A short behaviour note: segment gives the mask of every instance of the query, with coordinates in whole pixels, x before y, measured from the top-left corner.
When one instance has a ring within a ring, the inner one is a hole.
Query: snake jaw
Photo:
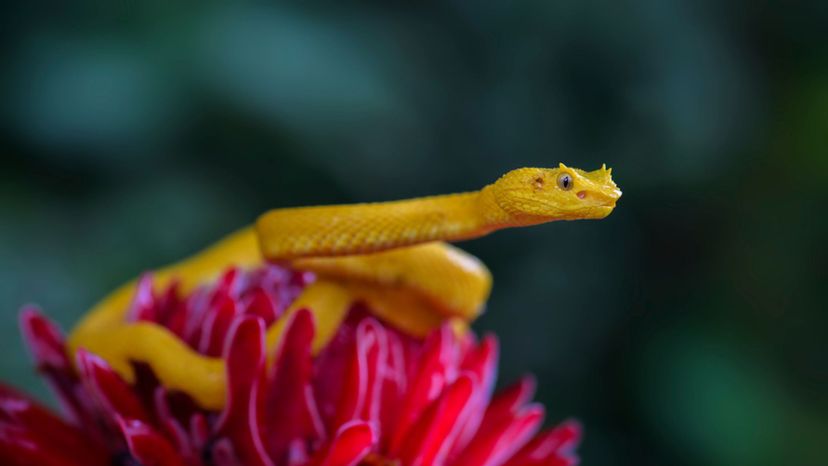
[[[609,207],[614,208],[622,193],[611,177],[611,169],[606,169],[605,164],[601,169],[582,174],[587,184],[589,190],[583,198],[592,197],[594,202],[603,207]]]

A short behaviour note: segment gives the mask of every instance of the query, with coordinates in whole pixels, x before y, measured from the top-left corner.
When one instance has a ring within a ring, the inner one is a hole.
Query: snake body
[[[414,335],[423,335],[450,317],[468,323],[480,314],[491,288],[491,274],[479,260],[446,242],[477,238],[499,229],[537,224],[557,220],[603,218],[611,212],[621,194],[606,167],[589,173],[561,165],[557,168],[526,168],[514,170],[479,191],[390,202],[278,209],[263,214],[253,228],[242,229],[191,259],[154,271],[154,285],[158,290],[178,279],[182,294],[212,280],[228,266],[253,267],[267,260],[316,273],[317,281],[309,285],[278,321],[268,329],[267,342],[272,349],[278,342],[287,318],[299,309],[308,308],[316,315],[317,329],[313,349],[320,350],[333,335],[353,301],[364,301],[380,318]],[[70,352],[82,347],[100,356],[128,381],[135,379],[130,360],[149,364],[165,387],[186,392],[205,408],[219,409],[225,402],[225,373],[223,360],[199,355],[162,326],[147,322],[126,322],[125,316],[136,287],[133,281],[115,291],[94,307],[75,329],[69,339]]]

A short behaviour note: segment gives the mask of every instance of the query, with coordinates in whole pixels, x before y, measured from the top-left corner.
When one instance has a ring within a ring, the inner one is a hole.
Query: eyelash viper
[[[609,216],[621,194],[606,167],[589,172],[560,165],[556,168],[523,168],[511,171],[479,191],[390,202],[280,209],[264,213],[253,228],[242,229],[190,259],[152,272],[156,291],[178,280],[180,293],[187,293],[212,280],[227,267],[254,267],[267,260],[314,272],[318,279],[307,287],[281,318],[268,329],[267,343],[273,349],[290,314],[303,307],[313,310],[317,324],[314,351],[321,349],[336,330],[351,304],[359,299],[384,320],[414,335],[423,335],[450,317],[462,327],[480,314],[491,288],[491,273],[478,259],[443,241],[459,241],[483,236],[499,229],[532,225],[558,220],[597,219]],[[69,336],[70,352],[83,348],[102,357],[127,381],[135,380],[130,360],[147,363],[166,387],[187,392],[204,408],[220,409],[225,401],[225,375],[223,359],[201,356],[164,327],[150,322],[126,322],[126,315],[135,291],[135,280],[116,290],[95,306]]]

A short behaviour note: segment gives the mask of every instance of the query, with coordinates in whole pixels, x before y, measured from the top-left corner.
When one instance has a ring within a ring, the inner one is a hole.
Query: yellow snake
[[[465,324],[480,314],[491,288],[491,274],[479,260],[442,241],[457,241],[479,237],[500,229],[538,224],[557,220],[600,219],[610,214],[621,194],[606,167],[589,172],[560,165],[556,168],[524,168],[513,170],[479,191],[390,202],[278,209],[263,214],[254,227],[240,230],[192,258],[153,272],[156,291],[178,279],[183,295],[216,278],[226,267],[255,267],[267,260],[314,272],[317,277],[268,331],[267,340],[270,350],[276,346],[289,315],[306,307],[316,316],[317,328],[313,351],[321,349],[333,335],[352,303],[363,300],[381,319],[413,335],[423,335],[450,317]],[[150,322],[127,322],[125,316],[135,290],[135,280],[113,292],[94,307],[69,336],[70,352],[82,347],[102,357],[127,381],[135,380],[130,360],[149,364],[165,387],[186,392],[205,408],[218,409],[225,405],[225,361],[197,353],[164,327]]]

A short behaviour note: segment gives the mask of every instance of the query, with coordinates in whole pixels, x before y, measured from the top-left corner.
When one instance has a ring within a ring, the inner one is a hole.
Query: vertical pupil
[[[570,178],[567,176],[566,175],[563,179],[563,182],[564,188],[568,188],[570,183]]]

